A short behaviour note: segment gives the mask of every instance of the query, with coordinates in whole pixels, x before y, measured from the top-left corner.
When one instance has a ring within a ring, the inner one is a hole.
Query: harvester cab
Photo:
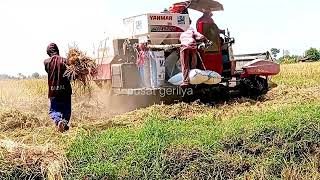
[[[198,44],[197,59],[197,69],[191,69],[189,75],[192,92],[215,92],[214,89],[218,89],[227,92],[231,90],[238,90],[247,94],[262,94],[268,92],[268,81],[269,77],[278,74],[281,67],[270,58],[269,53],[261,53],[241,55],[234,55],[232,47],[236,40],[230,36],[229,30],[220,30],[209,14],[213,11],[224,11],[223,5],[216,1],[212,0],[191,0],[173,4],[169,9],[159,13],[149,13],[123,19],[123,26],[126,33],[119,39],[107,39],[103,41],[98,53],[98,63],[99,64],[98,74],[95,80],[108,82],[111,86],[112,93],[119,95],[154,95],[159,96],[159,91],[166,92],[165,90],[171,89],[170,92],[177,92],[177,98],[180,91],[172,91],[172,89],[179,89],[179,85],[183,82],[182,70],[180,60],[181,43],[180,38],[181,34],[189,29],[191,25],[191,19],[189,16],[189,9],[203,12],[205,15],[196,22],[197,31],[204,35],[210,41],[205,46]],[[166,94],[166,97],[170,96],[170,94]]]

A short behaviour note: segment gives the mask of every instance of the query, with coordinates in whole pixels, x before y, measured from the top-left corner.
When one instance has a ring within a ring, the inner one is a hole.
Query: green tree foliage
[[[293,55],[289,56],[291,55],[287,55],[285,56],[284,56],[280,58],[279,57],[279,62],[283,64],[289,64],[296,63],[300,60],[298,59],[301,59],[301,56]]]
[[[310,60],[316,61],[320,60],[320,51],[319,51],[315,48],[311,48],[307,50],[306,51],[305,53],[306,57],[310,58]]]
[[[27,77],[21,73],[18,73],[18,78],[21,79],[26,79]]]
[[[278,57],[276,56],[280,53],[280,49],[275,48],[271,48],[271,50],[270,50],[273,57],[276,58]]]
[[[5,74],[0,74],[0,80],[5,79],[16,79],[16,77]]]
[[[31,77],[37,79],[41,78],[40,77],[40,74],[36,72],[34,73],[33,73]]]

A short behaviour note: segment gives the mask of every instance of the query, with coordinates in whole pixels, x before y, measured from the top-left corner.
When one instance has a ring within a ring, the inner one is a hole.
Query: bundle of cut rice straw
[[[97,72],[97,65],[94,59],[88,56],[84,52],[80,51],[77,47],[72,47],[68,49],[70,50],[67,54],[67,58],[68,62],[67,69],[64,75],[66,76],[73,81],[74,81],[75,85],[82,90],[86,92],[88,91],[90,92],[92,88],[91,86],[90,88],[90,81],[93,79]]]
[[[79,48],[73,47],[75,48],[70,48],[68,54],[67,53],[68,65],[67,70],[65,74],[65,76],[66,76],[73,80],[77,80],[82,82],[84,84],[89,81],[92,80],[93,77],[96,73],[97,63],[96,65],[95,60],[90,57],[89,57],[83,52],[78,49]]]

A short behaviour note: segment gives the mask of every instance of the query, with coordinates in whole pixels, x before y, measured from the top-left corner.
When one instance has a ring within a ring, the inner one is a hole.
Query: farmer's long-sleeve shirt
[[[47,49],[47,52],[50,57],[50,58],[45,60],[44,63],[45,69],[48,74],[48,96],[49,98],[54,97],[60,97],[69,96],[72,94],[72,90],[70,81],[66,76],[65,78],[64,74],[66,70],[66,64],[67,60],[59,55],[59,51],[56,45],[50,44]]]
[[[197,46],[196,41],[203,40],[207,39],[203,36],[203,35],[192,28],[189,28],[189,29],[181,34],[180,37],[181,44],[183,48],[193,49],[197,49]]]

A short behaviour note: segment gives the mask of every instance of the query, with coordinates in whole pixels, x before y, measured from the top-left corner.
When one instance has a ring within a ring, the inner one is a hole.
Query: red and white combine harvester
[[[109,83],[109,87],[113,95],[126,95],[138,97],[137,101],[142,101],[141,97],[148,97],[154,102],[161,100],[176,100],[182,97],[188,98],[195,97],[209,101],[215,97],[219,97],[230,92],[240,92],[247,95],[258,95],[265,94],[268,90],[268,81],[270,77],[280,72],[280,65],[274,62],[269,52],[255,54],[237,55],[233,54],[232,46],[235,42],[234,38],[230,37],[230,33],[219,29],[210,16],[201,18],[196,22],[191,22],[188,11],[190,9],[206,13],[214,11],[222,11],[223,7],[219,2],[211,0],[192,0],[174,4],[167,10],[161,13],[150,13],[136,16],[124,19],[123,22],[126,34],[120,39],[108,39],[102,42],[103,46],[99,49],[98,58],[99,70],[96,78],[97,82]],[[181,34],[189,29],[191,23],[196,25],[196,30],[207,38],[209,43],[204,44],[198,43],[197,60],[196,68],[190,70],[189,74],[190,82],[190,86],[180,88],[183,78],[180,57],[181,46],[180,38]]]

